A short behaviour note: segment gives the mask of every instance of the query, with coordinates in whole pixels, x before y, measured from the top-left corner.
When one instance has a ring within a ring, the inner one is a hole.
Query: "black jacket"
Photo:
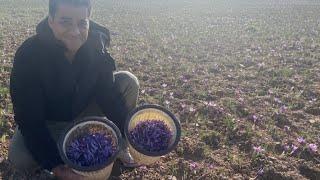
[[[105,28],[91,21],[88,38],[86,42],[78,51],[72,64],[64,56],[65,49],[61,42],[55,39],[52,31],[49,26],[46,18],[36,26],[36,35],[29,38],[20,46],[16,52],[10,79],[10,93],[13,105],[14,114],[14,118],[24,138],[27,147],[30,151],[36,161],[44,168],[50,170],[54,167],[63,163],[59,155],[56,143],[50,135],[47,127],[45,121],[71,121],[79,115],[83,111],[93,97],[94,98],[106,116],[111,120],[115,122],[119,127],[123,125],[119,122],[124,122],[128,111],[125,107],[122,99],[114,99],[120,95],[114,87],[114,79],[113,72],[116,69],[114,61],[106,49],[110,42],[109,31]]]

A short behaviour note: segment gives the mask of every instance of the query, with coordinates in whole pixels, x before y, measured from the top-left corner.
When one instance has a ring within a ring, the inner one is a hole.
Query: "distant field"
[[[139,103],[156,103],[167,107],[180,119],[183,129],[181,142],[175,150],[155,165],[124,172],[119,178],[124,179],[209,179],[320,179],[320,173],[320,4],[319,0],[168,0],[95,0],[92,19],[109,28],[112,40],[109,51],[116,61],[119,70],[129,70],[139,78],[141,88],[140,92]],[[47,15],[47,0],[0,0],[0,179],[46,179],[43,174],[23,175],[14,171],[6,159],[9,141],[15,127],[9,90],[9,79],[14,53],[24,40],[35,33],[35,25]],[[302,137],[306,143],[300,142]]]

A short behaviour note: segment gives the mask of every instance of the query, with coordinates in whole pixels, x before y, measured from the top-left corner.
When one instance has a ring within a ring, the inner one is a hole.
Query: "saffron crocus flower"
[[[274,101],[280,104],[281,103],[283,102],[278,98],[274,98]]]
[[[260,176],[262,176],[264,172],[264,169],[262,168],[258,170],[257,174]]]
[[[194,112],[196,110],[192,107],[190,107],[189,110],[190,112]]]
[[[183,103],[182,105],[181,103],[181,107],[184,109],[186,106],[187,105]]]
[[[311,151],[315,153],[316,151],[317,153],[317,145],[315,144],[309,144],[308,146]]]
[[[289,151],[291,147],[289,145],[285,145],[284,148],[284,149],[287,153]]]
[[[286,125],[285,124],[284,129],[285,131],[289,131],[290,129],[290,127]]]
[[[172,133],[169,128],[163,121],[159,120],[147,120],[138,123],[135,128],[134,128],[129,132],[129,136],[130,138],[136,146],[140,147],[140,148],[150,152],[158,152],[164,150],[166,150],[169,146],[170,141],[172,136]]]
[[[291,146],[292,150],[290,154],[291,154],[295,153],[298,148],[297,146],[293,145]]]
[[[163,88],[167,87],[167,84],[163,83],[162,86]]]
[[[107,161],[109,157],[111,157],[115,150],[115,148],[112,143],[112,138],[106,135],[106,134],[99,133],[96,133],[92,134],[88,134],[75,139],[71,141],[70,145],[66,147],[66,154],[69,160],[76,164],[80,166],[93,166],[101,164]]]
[[[193,170],[197,169],[199,166],[200,165],[196,162],[191,162],[189,165],[190,169]]]
[[[304,138],[302,137],[298,137],[297,140],[300,144],[305,144],[306,142]]]
[[[284,105],[280,107],[279,112],[281,113],[285,113],[287,109],[288,108]]]
[[[216,104],[211,101],[210,101],[208,105],[209,106],[213,107],[218,106]]]
[[[142,170],[147,170],[147,167],[145,166],[140,166],[139,169]]]
[[[274,93],[270,88],[268,91],[269,94],[273,94]]]
[[[256,115],[253,115],[252,118],[255,124],[257,122],[258,118]]]
[[[265,150],[260,146],[254,146],[253,148],[255,153],[256,152],[258,154],[260,154],[264,152]]]

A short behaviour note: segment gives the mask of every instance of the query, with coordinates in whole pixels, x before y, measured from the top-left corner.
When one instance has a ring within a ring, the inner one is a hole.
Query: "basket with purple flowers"
[[[65,163],[66,164],[73,169],[73,171],[86,177],[86,179],[106,179],[109,177],[112,170],[113,164],[120,149],[119,148],[121,136],[119,129],[110,121],[104,117],[100,117],[93,116],[89,117],[86,117],[68,127],[65,133],[60,140],[59,145],[60,155]]]
[[[175,148],[178,143],[180,139],[181,133],[181,128],[180,123],[174,115],[168,110],[161,106],[157,105],[143,105],[133,110],[129,115],[126,122],[125,129],[125,134],[128,144],[130,153],[135,161],[137,163],[141,165],[149,165],[155,162],[160,159],[160,157],[167,154]]]

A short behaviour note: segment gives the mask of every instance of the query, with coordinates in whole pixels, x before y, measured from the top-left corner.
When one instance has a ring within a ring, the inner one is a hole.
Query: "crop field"
[[[320,0],[94,0],[92,19],[108,28],[111,33],[111,45],[109,50],[116,62],[118,70],[128,70],[138,77],[140,84],[139,104],[151,103],[164,106],[174,113],[181,122],[182,130],[181,141],[175,149],[154,165],[124,170],[120,173],[111,177],[111,179],[249,179],[320,179],[320,20]],[[36,24],[48,14],[48,0],[0,0],[0,179],[49,179],[43,172],[32,174],[20,174],[13,169],[7,159],[9,142],[14,132],[15,125],[9,89],[9,78],[12,66],[12,61],[16,50],[27,37],[34,35]]]

